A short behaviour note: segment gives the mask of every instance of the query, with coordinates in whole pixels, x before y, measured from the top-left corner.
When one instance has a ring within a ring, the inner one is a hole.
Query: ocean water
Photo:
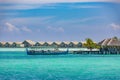
[[[3,51],[5,52],[0,52],[0,80],[120,80],[120,55],[71,55],[33,55],[27,55],[26,52],[7,52]]]

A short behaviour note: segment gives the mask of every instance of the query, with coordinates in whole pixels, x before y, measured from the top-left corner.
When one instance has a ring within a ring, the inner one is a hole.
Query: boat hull
[[[69,53],[67,51],[61,52],[63,51],[53,52],[48,52],[36,51],[28,51],[27,54],[30,55],[64,55]]]
[[[40,50],[30,50],[26,49],[28,55],[61,55],[68,54],[68,50],[66,51],[54,51],[46,50],[48,51]]]

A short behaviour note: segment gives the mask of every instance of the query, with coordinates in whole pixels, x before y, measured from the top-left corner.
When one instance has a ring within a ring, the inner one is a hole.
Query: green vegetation
[[[96,48],[99,49],[101,47],[99,46],[95,43],[94,43],[92,39],[88,38],[86,39],[86,43],[84,43],[84,46],[91,50],[92,52],[92,49]]]

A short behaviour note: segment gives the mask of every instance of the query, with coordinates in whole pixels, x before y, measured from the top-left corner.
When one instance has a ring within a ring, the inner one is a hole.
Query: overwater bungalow
[[[24,47],[30,47],[35,45],[35,42],[31,40],[24,40],[26,41],[22,42],[24,45]]]
[[[50,46],[48,42],[44,42],[42,46]]]
[[[50,45],[48,46],[51,46],[53,42],[46,42]]]
[[[57,41],[55,42],[58,46],[62,43],[60,41]]]
[[[84,45],[80,42],[79,42],[75,45],[79,48],[83,46]],[[74,42],[74,44],[75,44],[75,43]]]
[[[7,43],[5,42],[0,42],[0,47],[5,47],[3,46]]]
[[[59,47],[64,48],[68,47],[68,42],[61,42],[59,46]]]
[[[34,46],[42,46],[41,42],[36,42]]]
[[[14,48],[19,47],[24,47],[24,44],[21,42],[13,42],[12,46],[10,47],[16,47]]]
[[[72,47],[71,48],[75,47],[75,46],[74,42],[71,42],[67,43],[68,47]]]
[[[113,38],[108,38],[110,39],[105,39],[97,44],[100,44],[98,45],[105,46],[120,46],[120,40]]]
[[[61,42],[52,42],[51,46],[54,46],[59,47],[59,46]]]
[[[101,46],[107,46],[108,44],[111,39],[105,39],[98,44],[101,44]]]
[[[120,40],[116,38],[108,38],[110,39],[105,39],[102,41],[98,43],[101,47],[101,51],[115,54],[116,53],[120,53]]]
[[[5,47],[11,47],[13,43],[14,42],[6,42],[4,46]]]

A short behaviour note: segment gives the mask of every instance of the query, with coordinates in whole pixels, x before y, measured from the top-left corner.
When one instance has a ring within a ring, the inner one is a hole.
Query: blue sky
[[[0,3],[0,41],[22,41],[28,39],[36,41],[83,41],[87,38],[91,38],[95,41],[100,41],[104,39],[105,38],[109,38],[115,36],[120,37],[120,2],[116,0],[100,0],[102,1],[97,0],[93,0],[89,1],[85,0],[68,0],[70,1],[64,0],[60,0],[62,1],[56,0],[48,0],[50,1],[44,0],[43,2],[39,0],[36,0],[36,2],[32,0],[24,0],[23,2],[15,0],[7,0],[5,1],[1,0]]]

